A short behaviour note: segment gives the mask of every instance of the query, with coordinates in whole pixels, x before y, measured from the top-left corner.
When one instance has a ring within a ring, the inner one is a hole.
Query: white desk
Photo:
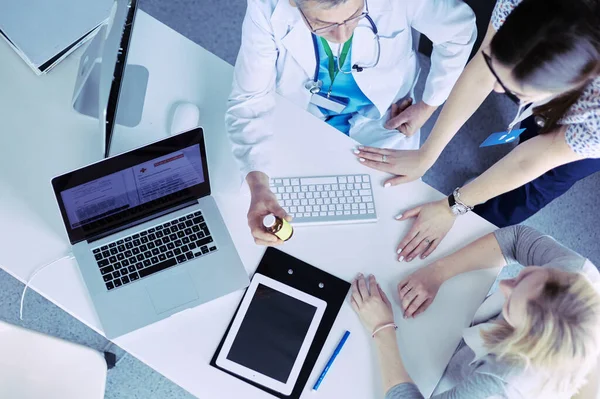
[[[46,76],[37,78],[5,44],[0,41],[0,119],[2,139],[0,150],[0,266],[20,280],[25,282],[35,268],[69,253],[69,245],[50,186],[50,179],[56,175],[100,159],[98,123],[71,110],[71,99],[80,50]],[[119,128],[113,143],[113,150],[122,151],[165,136],[172,105],[179,101],[198,103],[206,133],[211,180],[217,202],[248,272],[254,272],[264,249],[253,244],[246,223],[248,198],[240,194],[238,171],[230,151],[223,124],[226,101],[231,85],[232,67],[144,13],[139,11],[129,61],[146,66],[151,73],[142,123],[134,129]],[[193,394],[202,398],[267,398],[271,396],[209,366],[209,361],[243,293],[237,292],[116,339],[118,345]],[[406,208],[441,197],[439,193],[420,181],[387,190],[376,184],[374,190],[380,222],[376,224],[311,228],[297,228],[294,238],[282,248],[286,252],[349,281],[360,271],[375,274],[386,292],[397,302],[395,286],[401,278],[425,263],[417,260],[409,264],[397,263],[394,248],[411,223],[399,223],[392,218]],[[404,321],[396,304],[395,309],[400,347],[409,372],[426,395],[431,394],[470,319],[491,285],[497,271],[487,270],[457,277],[443,286],[436,300],[427,312],[415,320]],[[305,174],[370,173],[375,183],[384,181],[383,174],[365,169],[351,154],[354,142],[305,112],[280,99],[274,124],[278,129],[278,163],[282,175]],[[367,335],[350,307],[344,305],[305,390],[304,397],[383,397],[375,357]],[[64,261],[41,272],[32,285],[35,290],[98,332],[101,328],[74,261]],[[472,214],[460,218],[449,235],[428,262],[493,230],[493,226]],[[308,392],[345,329],[351,330],[352,335],[317,393]],[[32,251],[31,242],[38,243]]]

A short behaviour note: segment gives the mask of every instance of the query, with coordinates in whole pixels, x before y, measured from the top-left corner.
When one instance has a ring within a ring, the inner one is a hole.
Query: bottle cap
[[[274,215],[272,214],[268,214],[270,215],[266,215],[263,220],[263,225],[268,228],[269,228],[275,225],[276,221],[276,219]]]

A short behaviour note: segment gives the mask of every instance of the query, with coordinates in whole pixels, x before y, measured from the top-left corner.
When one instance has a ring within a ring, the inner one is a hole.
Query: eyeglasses
[[[358,24],[359,21],[367,16],[369,12],[368,9],[368,4],[366,0],[365,1],[365,11],[359,14],[348,19],[341,23],[335,23],[322,27],[318,28],[314,28],[300,7],[300,6],[297,7],[312,33],[319,35],[330,32],[340,27],[345,26],[351,25]]]
[[[482,54],[487,65],[490,71],[493,75],[497,81],[498,83],[502,88],[509,99],[518,104],[522,103],[521,102],[521,99],[513,92],[506,87],[502,82],[495,71],[494,70],[492,66],[492,60],[490,56],[483,52],[482,53]]]

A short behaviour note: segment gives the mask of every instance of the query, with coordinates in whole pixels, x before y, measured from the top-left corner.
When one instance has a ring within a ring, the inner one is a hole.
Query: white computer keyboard
[[[371,185],[370,175],[365,174],[355,175],[319,176],[303,177],[279,177],[270,179],[270,187],[280,204],[294,219],[292,224],[327,224],[373,222],[377,222],[377,217]]]

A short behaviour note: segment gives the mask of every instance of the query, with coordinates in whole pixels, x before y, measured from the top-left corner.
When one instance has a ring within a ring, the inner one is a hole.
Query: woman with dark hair
[[[370,167],[397,175],[385,182],[386,186],[401,184],[420,178],[434,163],[447,144],[492,91],[504,93],[519,104],[518,114],[508,128],[505,139],[516,139],[516,125],[526,129],[515,149],[473,181],[456,190],[446,199],[417,207],[403,213],[398,220],[416,217],[415,223],[398,246],[398,260],[410,261],[419,256],[424,258],[434,251],[459,216],[472,210],[499,227],[518,224],[564,193],[576,182],[600,169],[600,0],[498,0],[484,41],[479,51],[465,69],[453,90],[430,135],[420,150],[411,151],[389,150],[366,147],[355,150],[360,161]],[[387,122],[393,127],[395,120]]]

